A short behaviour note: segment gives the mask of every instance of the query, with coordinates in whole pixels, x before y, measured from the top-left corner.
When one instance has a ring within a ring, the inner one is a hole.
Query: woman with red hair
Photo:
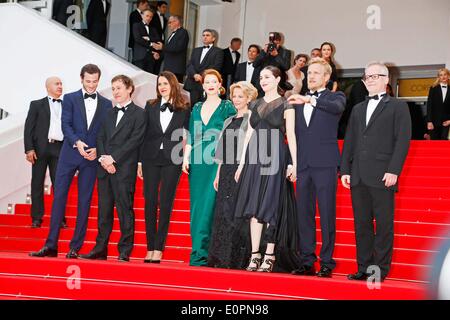
[[[182,170],[189,175],[191,228],[192,248],[190,260],[190,266],[206,266],[216,198],[216,192],[214,188],[214,182],[217,170],[217,163],[213,160],[218,138],[223,126],[225,119],[236,114],[236,110],[229,100],[223,100],[219,97],[226,91],[222,86],[222,79],[220,73],[213,69],[206,69],[203,74],[203,88],[206,95],[206,100],[195,104],[192,110],[189,125],[189,133],[184,155]]]

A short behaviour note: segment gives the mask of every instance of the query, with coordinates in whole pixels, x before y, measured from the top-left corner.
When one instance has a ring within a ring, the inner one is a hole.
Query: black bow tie
[[[316,91],[312,92],[308,92],[307,94],[311,96],[315,96],[318,97],[319,95],[320,94]]]
[[[163,104],[160,107],[160,111],[163,112],[167,109],[169,109],[170,112],[173,112],[173,108],[172,104],[171,104],[167,102]]]
[[[378,100],[386,95],[387,94],[380,94],[382,95],[375,94],[377,95],[369,96],[368,95],[368,99],[371,100],[371,99]]]
[[[252,62],[248,62],[248,65],[252,65],[254,63]]]
[[[90,98],[95,99],[96,99],[97,94],[95,93],[91,94],[85,93],[84,95],[84,99]]]
[[[237,54],[239,52],[237,51],[236,52],[235,50],[231,52]]]
[[[209,46],[203,46],[204,49],[209,49],[211,47]]]
[[[443,88],[447,88],[447,86],[440,86]]]
[[[56,99],[52,98],[52,102],[57,102],[61,103],[63,101],[60,99]]]
[[[124,107],[120,108],[116,106],[116,107],[113,108],[113,109],[117,114],[120,110],[121,111],[125,113],[126,109],[126,107]]]

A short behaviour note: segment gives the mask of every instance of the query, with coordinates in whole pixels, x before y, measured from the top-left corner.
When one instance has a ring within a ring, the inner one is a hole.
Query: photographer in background
[[[269,43],[264,46],[264,48],[255,60],[253,64],[254,67],[262,69],[269,65],[279,68],[282,72],[280,84],[280,87],[285,90],[291,90],[293,86],[286,82],[286,71],[290,68],[291,64],[291,51],[285,48],[281,45],[282,41],[282,35],[278,32],[270,32],[269,35]]]

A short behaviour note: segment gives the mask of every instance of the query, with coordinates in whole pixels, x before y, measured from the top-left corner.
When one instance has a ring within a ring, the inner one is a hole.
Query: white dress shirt
[[[162,39],[164,42],[165,37],[164,30],[163,31],[164,27],[164,15],[158,11],[157,10],[157,14],[159,18],[162,30],[163,30],[162,35]]]
[[[246,80],[247,82],[251,82],[253,75],[254,69],[253,62],[247,62],[246,65]]]
[[[443,103],[445,100],[448,88],[448,85],[446,84],[441,84],[442,95],[443,97]]]
[[[116,126],[117,127],[120,121],[124,115],[124,112],[123,112],[119,110],[118,115],[117,113]],[[132,101],[131,100],[126,103],[125,103],[123,107],[119,104],[116,105],[116,107],[120,109],[123,108],[127,108],[128,106]]]
[[[149,26],[150,25],[148,25],[143,21],[142,23],[144,24],[147,34],[148,35],[150,35]]]
[[[91,124],[95,114],[97,108],[98,100],[98,94],[96,91],[96,98],[94,99],[90,98],[84,99],[84,95],[86,92],[83,87],[82,91],[85,107],[86,112],[87,124],[87,128],[89,128]]]
[[[373,113],[381,100],[381,95],[386,94],[386,92],[385,92],[378,94],[378,100],[374,99],[370,99],[368,103],[366,115],[366,126],[368,124]]]
[[[103,7],[104,9],[104,13],[106,13],[106,0],[102,0]]]
[[[233,66],[236,62],[237,55],[235,51],[234,53],[233,51],[229,46],[229,50],[232,58],[233,64]]]
[[[175,34],[179,29],[179,28],[175,30],[174,30],[169,37],[167,41],[168,44],[170,41],[171,41]]]
[[[160,122],[162,129],[163,132],[165,132],[171,121],[173,116],[173,112],[169,112],[171,111],[167,108],[166,109],[163,113],[163,111],[160,111]],[[163,98],[161,98],[161,105],[162,105],[168,101]],[[161,143],[160,149],[163,149],[163,143]]]
[[[61,142],[64,138],[61,125],[61,117],[62,107],[61,102],[57,101],[53,102],[53,98],[49,96],[48,99],[49,99],[50,113],[50,123],[48,135],[48,139],[56,140]]]
[[[304,108],[303,110],[306,123],[309,128],[309,125],[314,108],[317,104],[317,98],[315,96],[311,96],[311,100],[310,103],[305,103]],[[326,89],[324,88],[317,91],[320,98],[320,94]]]
[[[212,44],[210,44],[207,48],[203,48],[200,60],[200,62],[201,64],[203,60],[210,49],[212,48]]]

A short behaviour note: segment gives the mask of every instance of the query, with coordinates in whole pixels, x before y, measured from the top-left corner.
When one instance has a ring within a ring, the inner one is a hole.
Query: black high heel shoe
[[[265,267],[262,266],[262,265],[256,270],[259,272],[272,272],[275,261],[275,259],[267,258],[264,261],[265,264],[269,266]],[[275,254],[267,254],[266,252],[265,257],[267,256],[271,257],[275,257]]]
[[[249,266],[247,266],[246,271],[254,272],[258,270],[262,262],[262,258],[261,255],[259,258],[257,257],[250,258]],[[252,256],[256,254],[258,254],[260,255],[260,252],[252,252]],[[251,266],[252,262],[254,265],[255,266]]]

